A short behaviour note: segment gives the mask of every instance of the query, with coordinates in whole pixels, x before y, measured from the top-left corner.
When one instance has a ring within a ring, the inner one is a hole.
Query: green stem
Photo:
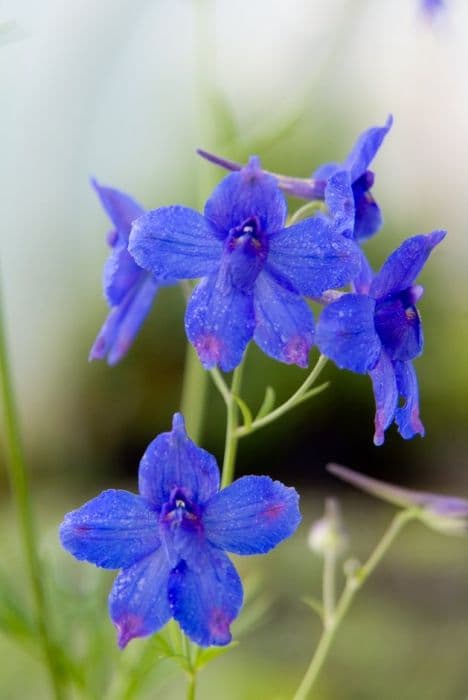
[[[187,694],[186,696],[187,700],[195,700],[196,694],[196,684],[197,676],[195,671],[189,675],[189,679],[187,687]]]
[[[316,364],[304,382],[291,397],[278,407],[263,417],[253,422],[250,427],[244,426],[237,429],[237,437],[241,438],[273,422],[297,405],[319,376],[328,359],[321,354]]]
[[[324,628],[318,645],[307,670],[298,689],[292,700],[306,700],[315,682],[326,659],[335,635],[357,592],[373,572],[384,556],[406,523],[417,517],[417,512],[413,509],[407,509],[396,514],[384,535],[377,545],[365,564],[349,577],[332,617]]]
[[[37,627],[55,698],[59,699],[64,697],[62,686],[62,676],[49,627],[49,620],[40,561],[37,548],[36,533],[37,529],[34,522],[26,466],[20,433],[19,422],[9,364],[1,301],[0,298],[0,368],[1,390],[5,422],[5,438],[8,456],[7,461],[10,484],[17,511],[20,532],[24,550],[28,572],[36,610]]]
[[[207,373],[202,366],[195,351],[190,343],[187,344],[181,402],[181,412],[184,416],[186,422],[187,430],[191,438],[195,443],[199,443],[202,433],[204,416],[206,404],[207,386]]]
[[[243,369],[243,362],[234,370],[227,408],[225,448],[222,472],[221,489],[232,483],[234,475],[236,457],[239,437],[238,432],[238,406],[233,395],[240,395]]]
[[[334,551],[326,551],[324,556],[323,579],[322,583],[323,599],[323,619],[325,628],[327,628],[333,621],[335,609],[335,597],[336,575],[336,555]]]

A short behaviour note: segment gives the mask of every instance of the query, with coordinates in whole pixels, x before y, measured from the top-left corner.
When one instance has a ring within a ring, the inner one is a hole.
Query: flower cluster
[[[241,555],[264,554],[293,533],[300,522],[297,492],[265,476],[246,476],[220,491],[218,466],[213,456],[193,443],[186,434],[183,416],[175,414],[171,432],[159,435],[148,447],[141,461],[139,471],[139,495],[121,490],[108,490],[65,517],[60,530],[61,544],[77,558],[107,569],[122,569],[115,581],[109,597],[109,613],[118,630],[118,642],[123,649],[131,639],[155,633],[173,617],[192,640],[202,646],[229,644],[231,639],[230,624],[239,613],[243,596],[242,585],[236,570],[224,551]]]
[[[416,306],[423,289],[414,283],[430,253],[445,235],[441,230],[407,239],[388,259],[378,274],[374,275],[360,244],[378,232],[382,225],[382,213],[371,192],[375,174],[368,168],[393,124],[390,116],[385,125],[368,129],[359,138],[344,162],[321,165],[308,180],[265,172],[255,156],[244,166],[201,151],[202,156],[234,172],[226,176],[208,199],[203,214],[183,206],[162,207],[145,213],[129,196],[95,184],[101,200],[116,228],[108,238],[113,250],[104,270],[104,292],[112,309],[91,351],[91,359],[106,357],[111,364],[118,361],[127,350],[148,311],[159,286],[182,280],[199,280],[188,303],[185,318],[186,332],[204,367],[231,371],[240,363],[251,339],[269,356],[284,363],[306,367],[313,343],[340,367],[371,375],[376,405],[374,443],[381,445],[385,431],[394,419],[404,439],[425,432],[419,416],[418,385],[412,362],[424,349],[421,322]],[[288,227],[286,194],[324,201],[326,209]],[[327,304],[316,326],[307,298]],[[348,284],[352,290],[348,295],[342,291]]]

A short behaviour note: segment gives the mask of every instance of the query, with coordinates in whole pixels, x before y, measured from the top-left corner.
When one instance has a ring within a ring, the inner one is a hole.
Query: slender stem
[[[206,404],[207,386],[207,373],[202,366],[195,351],[190,343],[187,344],[181,402],[181,412],[184,416],[187,427],[187,431],[194,442],[200,442],[203,427],[203,423]]]
[[[316,212],[325,208],[325,206],[323,202],[319,200],[313,200],[305,204],[297,209],[291,216],[288,221],[288,226],[291,226],[296,223],[308,217],[313,216]]]
[[[328,359],[321,354],[316,364],[304,382],[291,397],[278,407],[265,416],[255,421],[248,427],[244,426],[237,429],[237,437],[241,438],[275,421],[296,405],[301,399],[307,391],[314,383],[320,374]]]
[[[335,610],[336,565],[337,560],[335,551],[326,551],[324,556],[323,577],[322,581],[323,603],[323,618],[325,628],[332,624]]]
[[[55,698],[63,698],[61,670],[49,627],[50,618],[48,613],[36,537],[37,528],[34,523],[27,472],[23,449],[13,386],[9,364],[6,339],[0,298],[0,368],[1,390],[5,422],[5,438],[8,456],[7,465],[13,498],[15,502],[30,582],[35,604],[38,631],[45,659],[47,664]]]
[[[220,371],[216,368],[209,371],[214,383],[222,397],[227,407],[231,399],[230,390],[225,381]]]
[[[414,508],[399,512],[395,515],[388,528],[368,559],[366,563],[352,575],[348,579],[343,592],[339,600],[332,618],[328,625],[325,625],[318,645],[307,670],[298,689],[292,700],[306,700],[314,684],[325,661],[337,630],[348,610],[357,592],[373,572],[384,556],[406,523],[417,517],[417,512]]]
[[[197,678],[196,671],[195,671],[189,675],[189,679],[187,687],[187,694],[186,696],[187,700],[195,700],[196,696],[196,680]]]
[[[239,436],[238,433],[238,407],[233,395],[240,395],[243,369],[243,362],[234,370],[231,386],[229,398],[227,405],[226,435],[225,442],[225,448],[222,472],[221,489],[227,486],[233,481],[238,443]]]

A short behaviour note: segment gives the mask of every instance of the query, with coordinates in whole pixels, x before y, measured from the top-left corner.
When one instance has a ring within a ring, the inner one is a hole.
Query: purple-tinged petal
[[[208,500],[219,488],[219,471],[215,458],[209,453],[196,445],[187,435],[183,418],[181,414],[175,413],[173,420],[172,431],[160,434],[150,443],[140,463],[139,472],[139,491],[144,498],[157,508],[161,508],[166,503],[171,500],[171,496],[178,490],[182,491],[188,500],[201,504]]]
[[[106,300],[111,307],[118,306],[123,300],[125,296],[137,282],[139,277],[144,271],[135,261],[129,253],[126,246],[121,246],[117,245],[111,252],[105,263],[103,271],[103,289]]]
[[[398,392],[403,404],[397,407],[395,414],[395,419],[400,433],[404,439],[410,439],[417,434],[424,436],[425,430],[419,415],[419,398],[417,377],[412,363],[408,361],[406,362],[395,362],[394,366]]]
[[[128,567],[157,549],[160,545],[157,513],[140,497],[124,490],[107,490],[78,509],[67,514],[60,528],[60,539],[63,547],[79,560],[83,560],[104,568],[115,569]]]
[[[239,479],[229,486],[213,496],[206,505],[203,520],[207,539],[216,547],[236,554],[245,555],[266,553],[282,541],[293,534],[300,523],[299,498],[296,490],[266,476],[248,476]]]
[[[185,279],[201,277],[211,273],[218,266],[222,251],[222,243],[216,236],[216,230],[203,215],[182,205],[158,208],[143,215],[133,224],[130,238],[129,251],[141,267],[150,271],[157,277],[163,279]]]
[[[367,296],[354,294],[345,294],[335,302],[324,308],[318,322],[316,332],[316,343],[322,353],[334,361],[338,367],[361,373],[365,373],[375,366],[381,351],[381,343],[375,330],[374,319],[375,301]]]
[[[375,298],[380,298],[406,289],[412,285],[419,274],[433,249],[437,245],[444,239],[446,232],[441,230],[437,230],[429,234],[418,235],[408,239],[395,251],[391,254],[375,277],[371,285],[370,294]]]
[[[359,177],[365,173],[380,147],[384,139],[391,127],[393,122],[391,114],[387,119],[386,124],[382,127],[372,127],[361,134],[358,138],[353,148],[343,164],[345,168],[349,170],[351,175],[351,181],[355,182]]]
[[[369,292],[370,286],[374,275],[371,267],[364,252],[360,248],[360,268],[359,272],[353,280],[352,284],[356,292],[360,294],[367,295]]]
[[[392,363],[384,351],[382,352],[378,362],[374,368],[369,373],[372,381],[376,407],[375,422],[374,444],[378,446],[383,444],[385,431],[390,425],[394,418],[398,400],[398,393],[396,383],[395,371]]]
[[[110,616],[118,631],[118,645],[123,649],[133,638],[146,636],[157,631],[169,621],[171,614],[168,598],[168,580],[170,572],[170,566],[164,548],[160,549],[130,567],[125,569],[117,576],[109,596],[109,610]]]
[[[254,305],[256,325],[254,335],[254,340],[267,355],[287,364],[296,364],[301,367],[307,367],[309,352],[314,340],[314,321],[312,313],[306,302],[300,297],[277,282],[268,272],[264,271],[257,280],[254,292]]]
[[[324,291],[346,285],[360,270],[360,255],[357,244],[346,237],[335,233],[331,225],[324,217],[316,216],[284,229],[270,238],[270,249],[267,265],[290,282],[294,290],[301,294],[312,297],[320,297]]]
[[[355,217],[355,212],[353,192],[351,185],[350,173],[345,170],[339,170],[328,179],[325,191],[325,201],[330,215],[333,221],[335,233],[347,235],[352,238],[354,229]]]
[[[129,195],[116,189],[100,185],[94,178],[91,182],[98,195],[102,205],[117,231],[119,243],[127,245],[132,223],[145,212],[144,208]]]
[[[345,467],[334,464],[329,464],[326,469],[339,478],[376,497],[402,508],[410,508],[415,507],[422,508],[419,516],[429,527],[447,534],[466,534],[468,527],[468,500],[455,497],[421,491],[415,491],[375,479]]]
[[[243,594],[242,586],[238,573],[228,558],[223,552],[206,544],[195,549],[189,561],[182,560],[171,573],[169,581],[169,598],[172,614],[188,637],[200,646],[225,645],[231,641],[230,625],[237,616],[242,606]]]
[[[252,157],[247,165],[240,170],[225,177],[215,189],[205,205],[205,215],[216,227],[221,235],[226,236],[230,230],[239,226],[245,221],[255,217],[259,220],[262,231],[271,233],[283,228],[287,212],[287,206],[284,196],[279,188],[276,178],[262,171],[258,158]]]
[[[383,218],[380,208],[369,191],[369,171],[356,181],[353,186],[353,191],[355,207],[355,215],[354,238],[359,241],[367,239],[379,231],[383,223]]]
[[[90,351],[89,360],[106,359],[109,365],[114,365],[122,359],[131,346],[138,332],[150,309],[160,285],[148,274],[140,270],[142,280],[130,290],[120,305],[113,308],[108,315]]]
[[[255,322],[252,291],[245,291],[234,286],[228,256],[224,255],[218,272],[202,280],[193,293],[186,308],[185,324],[187,335],[194,347],[205,369],[210,369],[218,365],[225,371],[231,371],[241,362],[243,354],[254,333]]]
[[[334,162],[330,162],[322,165],[317,168],[312,177],[317,180],[327,180],[338,171],[343,169],[342,165]]]
[[[397,295],[384,298],[376,302],[375,319],[375,328],[387,355],[393,360],[408,361],[420,355],[423,349],[423,332],[420,317],[413,300],[412,287]]]

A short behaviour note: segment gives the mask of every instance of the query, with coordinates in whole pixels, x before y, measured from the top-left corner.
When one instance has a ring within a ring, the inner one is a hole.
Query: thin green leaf
[[[196,669],[199,670],[203,668],[206,664],[219,657],[223,655],[227,652],[231,650],[239,644],[236,640],[227,646],[219,647],[211,647],[204,649],[200,652],[196,661]]]
[[[232,397],[236,402],[242,414],[244,423],[244,427],[248,430],[251,428],[253,420],[252,414],[249,408],[243,399],[235,394],[232,394]]]
[[[268,414],[273,408],[275,403],[276,395],[275,391],[270,385],[266,389],[264,398],[262,403],[258,412],[255,420],[262,418]]]
[[[331,382],[327,381],[305,393],[303,396],[298,399],[297,404],[299,404],[321,393],[326,389],[327,389]]]
[[[320,601],[312,597],[306,596],[302,598],[303,602],[309,607],[322,619],[324,614],[323,607]]]

